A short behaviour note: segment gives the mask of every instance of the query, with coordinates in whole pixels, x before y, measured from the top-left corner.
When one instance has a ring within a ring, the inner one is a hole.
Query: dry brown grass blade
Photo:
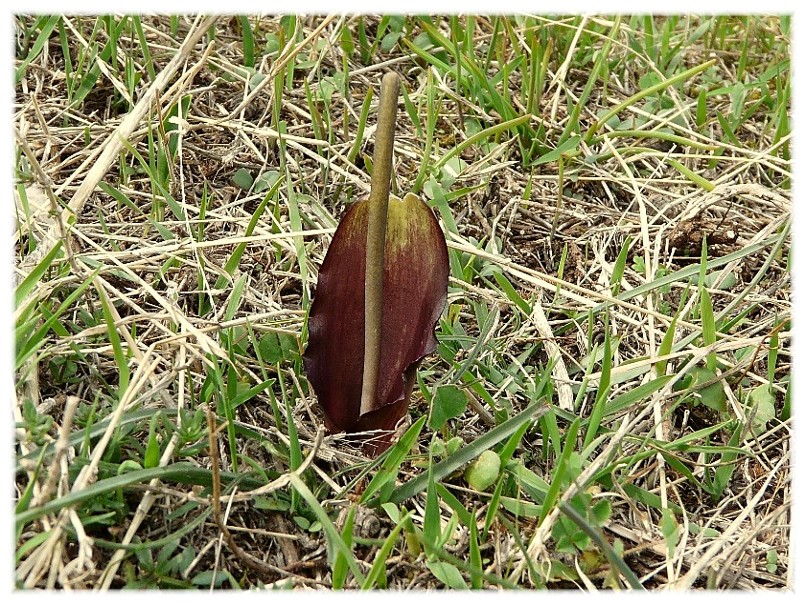
[[[697,580],[701,578],[703,572],[741,529],[748,516],[753,512],[754,508],[762,499],[773,480],[778,479],[778,471],[790,461],[788,455],[784,455],[779,459],[770,473],[759,489],[738,515],[701,556],[696,560],[687,573],[671,586],[675,589],[680,590],[690,589]]]
[[[268,581],[280,577],[292,577],[295,583],[322,585],[320,581],[312,580],[299,576],[291,570],[299,561],[297,556],[295,560],[290,560],[287,568],[282,568],[264,561],[252,555],[239,546],[232,535],[221,512],[220,505],[224,499],[221,494],[220,469],[220,459],[217,440],[222,426],[217,426],[213,413],[208,407],[206,414],[208,428],[210,457],[213,478],[212,483],[212,500],[214,520],[229,548],[244,564],[258,573]],[[319,431],[316,436],[316,440],[310,453],[300,466],[294,473],[300,475],[307,469],[315,458],[321,445],[323,432]],[[255,492],[267,493],[287,485],[290,480],[290,474],[285,474],[279,479],[248,495],[253,498]],[[229,505],[233,502],[235,498],[228,498]]]
[[[62,211],[56,222],[48,229],[48,234],[35,252],[26,257],[22,267],[22,272],[27,275],[53,248],[54,244],[59,241],[58,222],[69,224],[71,218],[78,214],[103,177],[116,160],[126,141],[151,109],[160,92],[165,88],[185,61],[189,58],[196,45],[218,18],[216,15],[202,19],[188,35],[174,56],[160,73],[138,102],[104,143],[102,152],[70,201]],[[27,306],[27,299],[19,306]],[[30,296],[37,296],[37,289]]]
[[[135,401],[160,360],[152,357],[153,347],[144,354],[145,362],[138,365],[129,385],[110,418],[108,426],[100,440],[94,447],[88,464],[82,468],[70,491],[75,492],[82,490],[95,479],[100,461],[123,415]],[[60,545],[65,536],[64,528],[68,521],[75,523],[75,517],[71,513],[72,508],[67,508],[60,512],[55,526],[48,537],[17,569],[17,579],[27,587],[32,588],[36,586],[46,572],[50,570],[49,582],[53,583],[56,573],[60,572]]]

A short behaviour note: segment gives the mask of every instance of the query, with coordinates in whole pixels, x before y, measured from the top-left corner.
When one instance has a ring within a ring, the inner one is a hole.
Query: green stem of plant
[[[394,137],[399,89],[399,77],[390,71],[382,78],[378,122],[376,133],[370,196],[369,194],[365,276],[365,324],[364,361],[360,413],[364,415],[372,410],[378,381],[380,358],[383,297],[384,254]]]
[[[556,229],[558,222],[558,215],[562,208],[563,204],[564,170],[564,161],[565,159],[564,154],[560,154],[558,161],[558,190],[557,201],[552,223],[550,235],[550,240],[554,239]]]

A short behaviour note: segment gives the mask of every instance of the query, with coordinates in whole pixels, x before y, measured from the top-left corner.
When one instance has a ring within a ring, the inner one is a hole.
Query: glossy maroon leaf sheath
[[[445,306],[449,265],[444,236],[430,208],[415,196],[408,193],[403,201],[392,196],[389,201],[383,272],[383,296],[380,367],[373,403],[367,413],[360,413],[364,349],[364,286],[368,205],[366,200],[358,201],[348,209],[335,233],[319,273],[318,283],[308,322],[309,340],[304,356],[305,371],[324,411],[327,429],[332,432],[355,432],[371,430],[393,430],[406,411],[415,380],[415,373],[419,360],[436,349],[435,325]],[[372,439],[369,449],[376,454],[391,443],[390,431],[387,436]]]

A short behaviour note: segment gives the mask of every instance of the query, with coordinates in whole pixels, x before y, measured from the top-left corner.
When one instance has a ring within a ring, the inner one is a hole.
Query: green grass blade
[[[631,243],[631,238],[627,237],[617,257],[613,267],[612,276],[610,280],[610,285],[613,297],[616,297],[620,292],[621,288],[621,284],[625,270],[628,253]]]
[[[403,528],[405,523],[410,517],[410,511],[406,513],[395,526],[386,538],[377,554],[371,569],[361,587],[362,590],[373,589],[386,572],[386,562],[389,556],[398,543],[397,540]]]
[[[605,323],[605,333],[601,373],[597,392],[586,430],[584,441],[582,447],[582,451],[586,453],[588,447],[596,437],[605,412],[606,402],[610,391],[611,381],[612,355],[611,337],[609,327],[608,317]]]
[[[118,369],[119,380],[118,383],[118,396],[122,398],[123,394],[126,390],[129,384],[130,372],[127,355],[123,350],[120,338],[110,306],[110,301],[105,291],[98,285],[97,289],[101,303],[104,320],[106,324],[109,341],[112,346],[114,356]]]
[[[576,418],[568,429],[565,435],[565,442],[561,456],[557,460],[555,469],[547,492],[544,497],[542,513],[538,523],[540,526],[544,521],[548,514],[553,508],[559,498],[560,491],[565,481],[565,477],[567,470],[567,465],[571,454],[575,449],[575,442],[581,422],[580,418]]]
[[[121,191],[105,182],[99,182],[99,188],[119,202],[143,217],[157,230],[165,241],[175,240],[176,236],[171,230],[166,227],[159,221],[150,216],[143,213],[139,206]]]
[[[532,308],[517,292],[509,280],[505,276],[502,271],[497,270],[492,273],[495,280],[507,297],[521,310],[528,316],[530,316],[532,312]]]
[[[237,18],[241,28],[243,55],[243,66],[253,68],[255,65],[255,51],[254,34],[247,16],[243,15],[239,15]]]
[[[347,156],[348,161],[352,163],[357,156],[363,143],[363,137],[370,109],[371,102],[373,95],[373,88],[368,88],[362,105],[355,136],[355,140]]]
[[[154,479],[179,482],[183,484],[193,484],[209,486],[211,482],[211,475],[209,471],[194,466],[186,462],[179,462],[165,466],[132,471],[100,480],[76,492],[70,492],[61,497],[50,501],[40,506],[29,509],[16,515],[15,522],[18,526],[29,522],[48,514],[56,513],[65,508],[76,506],[90,501],[94,498],[133,485],[144,485]]]
[[[571,138],[579,129],[579,121],[582,109],[586,106],[594,87],[598,84],[598,81],[608,61],[613,41],[617,37],[620,26],[620,16],[617,16],[601,48],[598,52],[592,69],[587,79],[581,94],[575,103],[559,141],[560,145]]]
[[[447,504],[456,514],[460,522],[466,526],[469,526],[473,521],[473,517],[455,495],[453,495],[447,487],[440,483],[435,483],[435,488],[441,501]]]
[[[741,425],[736,425],[727,446],[734,448],[732,451],[726,451],[722,453],[717,467],[714,473],[712,486],[714,499],[720,500],[732,477],[737,467],[736,461],[742,436],[743,430]]]
[[[51,267],[55,259],[61,251],[62,241],[58,240],[47,254],[18,285],[15,291],[15,305],[18,309],[22,302],[27,299],[32,292],[37,286],[44,275]]]
[[[332,576],[332,586],[333,590],[342,589],[345,583],[349,569],[347,557],[341,552],[336,552],[335,559],[333,563]],[[354,523],[357,507],[352,506],[349,509],[342,531],[342,537],[346,547],[351,549],[353,540],[353,533]],[[371,573],[367,578],[368,582]]]
[[[92,282],[100,269],[94,272],[72,292],[68,295],[56,311],[50,316],[32,333],[27,332],[30,322],[17,326],[15,335],[17,342],[15,364],[15,369],[19,370],[28,358],[32,354],[45,343],[45,337],[48,331],[56,325],[60,316],[78,299]]]
[[[439,169],[453,157],[459,155],[470,146],[475,145],[486,139],[516,128],[526,123],[531,119],[531,115],[524,115],[506,121],[487,128],[475,134],[453,147],[434,164],[433,169],[434,171]]]
[[[269,202],[276,194],[282,183],[281,177],[272,186],[265,195],[250,219],[243,236],[248,237],[252,235]],[[239,265],[242,257],[248,245],[246,241],[237,245],[224,266],[226,273],[231,276]],[[221,289],[227,285],[227,277],[222,275],[215,282],[214,289]]]
[[[702,143],[695,140],[671,133],[661,131],[651,130],[647,131],[643,130],[617,130],[606,134],[606,138],[628,137],[642,139],[648,138],[665,141],[678,145],[684,148],[689,148],[706,151],[715,151],[723,148],[717,145]]]
[[[666,161],[692,182],[709,193],[715,189],[715,185],[703,177],[697,174],[676,160],[669,157]]]
[[[562,155],[571,155],[575,153],[581,141],[581,137],[577,135],[573,135],[566,139],[561,144],[551,151],[542,155],[529,165],[533,167],[553,162],[559,160]]]
[[[647,283],[642,284],[630,290],[622,292],[617,296],[617,300],[628,301],[675,282],[687,283],[691,277],[699,274],[702,267],[701,263],[696,263],[664,276]],[[740,249],[725,255],[707,260],[707,268],[715,269],[746,257],[772,245],[779,245],[784,241],[788,234],[790,222],[782,231],[766,240],[748,245]],[[591,313],[595,315],[611,303],[606,301],[578,315],[585,317]]]
[[[485,541],[492,526],[495,520],[498,516],[498,512],[501,502],[503,488],[506,482],[506,477],[505,473],[501,473],[496,485],[496,487],[488,506],[485,516],[483,531],[481,537]],[[505,467],[502,463],[500,467]]]
[[[302,453],[295,422],[289,397],[286,397],[286,416],[288,437],[290,444],[290,467],[291,471],[296,471],[300,466],[302,462]],[[297,506],[291,505],[293,509]]]
[[[440,512],[438,494],[435,487],[435,483],[433,475],[433,460],[430,456],[427,473],[428,483],[422,533],[422,540],[425,547],[426,555],[433,556],[438,549],[441,533]]]
[[[469,564],[478,572],[471,574],[471,589],[483,589],[483,569],[479,543],[478,529],[473,517],[473,521],[469,525],[470,532],[469,539]]]
[[[642,384],[624,393],[613,398],[605,407],[604,415],[607,416],[615,414],[632,407],[637,403],[647,398],[664,387],[669,382],[677,379],[677,375],[661,375],[661,376],[644,384]]]
[[[672,320],[664,336],[658,349],[658,356],[662,357],[671,353],[675,336],[678,313]],[[664,376],[667,370],[668,360],[659,360],[655,365],[658,376]]]
[[[328,515],[315,496],[300,477],[293,473],[290,476],[291,484],[311,509],[321,524],[329,542],[332,559],[337,553],[342,555],[346,561],[355,578],[359,584],[364,584],[366,580],[361,571],[350,548],[346,544],[338,531],[333,524]]]
[[[62,17],[56,14],[51,16],[42,16],[37,23],[40,31],[35,42],[25,58],[15,72],[15,85],[19,84],[23,74],[27,67],[40,55],[48,41],[55,27]]]
[[[638,101],[646,97],[657,93],[672,85],[682,82],[689,79],[716,64],[716,58],[691,68],[670,78],[666,79],[631,96],[617,105],[592,125],[585,136],[585,142],[589,143],[599,128],[625,108],[633,105]]]
[[[139,45],[143,58],[143,62],[146,68],[148,75],[149,81],[153,82],[156,77],[156,74],[145,34],[142,26],[142,22],[140,17],[134,14],[131,18],[132,26],[136,32]]]
[[[705,347],[716,343],[716,330],[715,321],[712,304],[709,292],[706,288],[702,288],[700,306],[703,342]],[[711,352],[707,354],[706,360],[707,368],[711,371],[716,372],[717,356],[715,352]]]
[[[375,475],[367,486],[361,498],[361,503],[365,504],[391,480],[395,477],[401,464],[405,457],[417,441],[420,433],[427,419],[427,416],[422,416],[410,427],[397,443],[390,448],[383,461],[380,469]]]

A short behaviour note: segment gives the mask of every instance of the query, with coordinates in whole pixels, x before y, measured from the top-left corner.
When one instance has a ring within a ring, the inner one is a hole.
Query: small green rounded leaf
[[[283,360],[283,353],[279,339],[276,333],[272,332],[268,332],[259,339],[259,350],[261,359],[264,363],[275,364]]]
[[[690,370],[688,375],[682,380],[680,385],[684,388],[689,388],[694,392],[701,403],[710,408],[723,413],[727,410],[726,401],[726,396],[721,382],[717,381],[708,385],[703,385],[717,379],[717,375],[712,371],[705,367],[695,367]]]
[[[384,36],[381,42],[381,48],[384,52],[388,52],[392,50],[402,35],[402,32],[390,32]]]
[[[435,437],[431,443],[430,449],[433,456],[437,458],[442,458],[447,455],[447,451],[445,443],[441,438]]]
[[[269,189],[279,180],[280,176],[279,172],[275,170],[271,170],[261,173],[260,175],[256,180],[254,184],[254,192],[259,193]]]
[[[458,569],[450,563],[438,560],[427,560],[426,565],[436,578],[450,588],[455,589],[468,589],[467,585]]]
[[[748,412],[753,413],[752,422],[752,428],[757,431],[765,429],[767,423],[775,418],[775,397],[771,389],[770,385],[763,384],[750,391],[749,396],[749,401],[754,410]]]
[[[776,549],[769,549],[766,554],[766,571],[772,574],[776,574],[778,570],[778,554]]]
[[[278,36],[272,33],[266,35],[264,50],[264,54],[271,55],[279,52],[281,48],[281,44]]]
[[[249,170],[245,168],[239,168],[233,175],[231,181],[233,185],[238,187],[246,191],[250,189],[252,185],[254,180]]]
[[[602,499],[590,508],[590,518],[593,524],[598,527],[603,527],[609,519],[611,515],[612,509],[611,503],[609,499]]]
[[[438,387],[433,398],[431,414],[428,424],[431,429],[435,431],[442,429],[447,420],[458,417],[463,414],[466,409],[468,402],[466,394],[455,386],[450,385]]]

